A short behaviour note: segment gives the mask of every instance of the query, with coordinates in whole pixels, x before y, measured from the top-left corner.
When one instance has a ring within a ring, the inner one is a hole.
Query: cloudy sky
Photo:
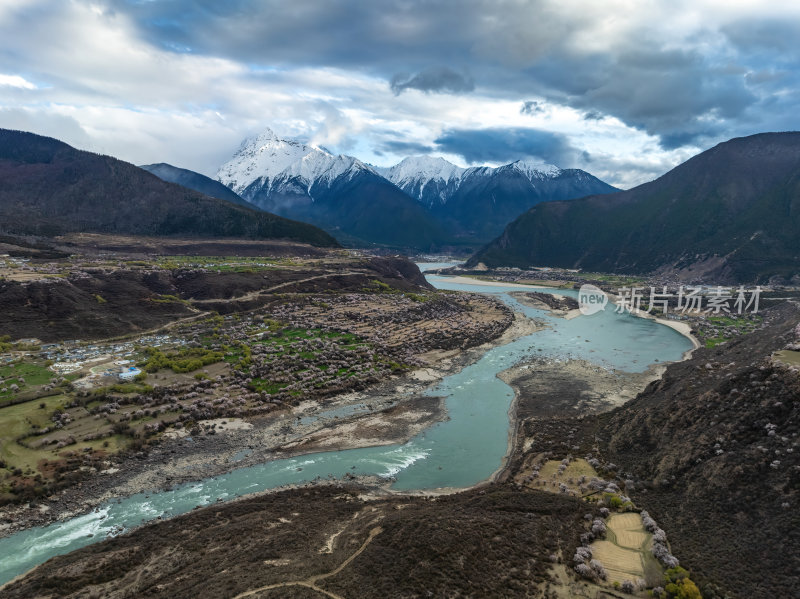
[[[760,132],[800,129],[800,1],[751,0],[282,0],[0,0],[0,127],[27,130],[56,137],[80,148],[110,154],[138,164],[163,161],[212,175],[245,138],[266,128],[380,165],[391,165],[409,154],[434,153],[459,164],[499,164],[524,157],[583,169],[625,188],[652,179],[692,155],[730,137]]]

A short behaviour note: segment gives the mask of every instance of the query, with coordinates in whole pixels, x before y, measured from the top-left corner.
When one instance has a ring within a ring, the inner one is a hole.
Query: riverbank
[[[669,327],[675,330],[683,335],[692,342],[693,348],[685,353],[683,360],[689,359],[689,358],[694,350],[703,346],[696,337],[692,334],[692,327],[688,323],[660,318],[651,316],[651,315],[641,312],[635,315],[645,318],[653,318],[656,322]]]
[[[552,293],[544,292],[533,292],[513,291],[508,294],[523,305],[534,308],[547,311],[554,316],[569,320],[581,316],[581,312],[576,301],[570,297]],[[545,301],[541,298],[549,296],[554,299],[552,301]]]
[[[694,351],[703,346],[700,342],[692,333],[692,327],[689,323],[655,316],[642,310],[628,311],[635,316],[641,318],[652,320],[658,323],[673,329],[685,337],[691,342],[693,347],[685,352],[682,358],[682,361],[688,360]],[[609,301],[616,306],[620,305],[618,296],[608,293]]]
[[[19,506],[5,506],[0,512],[0,538],[25,529],[71,518],[89,512],[104,502],[144,492],[155,492],[273,460],[322,451],[349,449],[403,443],[431,425],[448,418],[441,398],[422,395],[426,389],[476,361],[491,348],[503,345],[540,329],[542,324],[516,312],[510,325],[495,339],[466,350],[431,350],[419,356],[427,365],[398,377],[393,377],[364,391],[346,393],[321,402],[303,402],[294,409],[250,419],[220,418],[200,423],[200,434],[190,435],[185,431],[171,431],[148,454],[140,453],[115,461],[111,467],[76,485],[36,503]]]
[[[508,465],[512,460],[518,440],[519,423],[527,419],[544,419],[583,416],[610,411],[633,399],[651,383],[661,378],[669,362],[651,364],[642,372],[633,372],[601,366],[587,359],[559,359],[538,356],[524,360],[496,375],[514,390],[514,398],[509,409],[510,424],[507,453],[500,468],[492,476],[489,481],[504,480]],[[447,280],[476,286],[513,288],[508,294],[522,305],[547,312],[552,316],[569,320],[583,316],[574,298],[553,292],[551,288],[528,285],[496,282],[459,276]],[[641,312],[634,315],[653,320],[678,332],[691,342],[692,347],[683,353],[679,361],[687,360],[700,344],[691,332],[691,326],[687,323],[659,318]]]
[[[507,283],[498,282],[481,279],[477,279],[462,275],[458,275],[456,276],[448,276],[447,280],[452,283],[460,284],[477,285],[491,287],[502,287],[518,289],[552,289],[549,287],[531,284]]]
[[[692,343],[693,347],[684,354],[683,360],[688,359],[693,351],[702,345],[692,333],[692,326],[685,322],[656,317],[643,311],[631,312],[635,316],[653,320],[678,332],[684,336]],[[498,282],[458,275],[454,277],[448,277],[448,282],[491,287],[505,287],[522,290],[531,289],[542,289],[546,293],[550,288],[545,286]],[[528,297],[517,290],[509,294],[524,305],[540,309],[548,310],[553,315],[569,319],[580,316],[581,312],[575,309],[566,311],[555,309],[543,302]],[[617,297],[607,293],[611,302],[617,305]],[[556,297],[561,297],[557,294],[549,293]]]
[[[535,358],[498,373],[498,377],[514,389],[519,403],[516,414],[518,418],[580,416],[608,411],[623,404],[632,399],[652,382],[659,379],[666,368],[665,364],[651,365],[645,372],[634,373],[603,367],[585,360],[563,360],[547,358]]]
[[[472,485],[464,487],[450,487],[444,486],[433,489],[407,490],[398,491],[390,489],[388,484],[375,486],[361,496],[372,499],[388,496],[421,496],[432,497],[448,495],[481,488],[498,481],[505,471],[512,456],[517,425],[515,410],[517,401],[516,394],[508,409],[509,428],[507,450],[496,470],[484,480]],[[515,318],[511,326],[494,343],[486,344],[485,351],[507,344],[546,328],[545,324],[536,320],[529,318],[519,312],[515,312]],[[477,359],[468,362],[473,363]],[[466,363],[462,368],[470,364]]]

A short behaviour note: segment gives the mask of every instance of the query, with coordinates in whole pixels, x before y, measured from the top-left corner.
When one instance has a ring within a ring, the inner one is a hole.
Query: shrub
[[[628,594],[633,594],[635,590],[635,584],[630,580],[624,580],[620,586],[621,591]]]
[[[689,577],[689,573],[686,569],[679,566],[677,566],[667,570],[664,574],[666,582],[679,582],[679,581]]]
[[[666,571],[664,577],[666,583],[664,589],[666,596],[670,599],[701,599],[701,594],[693,581],[689,577],[689,572],[685,569],[679,566],[675,566]]]
[[[148,358],[143,366],[143,370],[150,373],[154,373],[163,368],[169,368],[176,373],[185,373],[200,369],[204,366],[223,360],[223,353],[201,348],[184,348],[173,354],[168,356],[158,349],[152,348],[147,348]]]
[[[590,567],[595,574],[598,579],[603,580],[607,580],[607,574],[602,564],[599,560],[592,559],[589,564]]]
[[[684,578],[677,582],[667,584],[664,589],[667,595],[671,599],[702,599],[702,596],[698,588],[693,581],[688,578]]]
[[[112,427],[112,431],[116,434],[122,435],[126,435],[131,434],[132,430],[129,424],[125,422],[115,422]]]
[[[660,562],[667,568],[672,569],[679,567],[679,560],[672,555],[666,545],[654,542],[652,552],[654,556]]]
[[[581,546],[576,549],[574,560],[577,563],[582,563],[586,561],[591,559],[593,555],[592,551],[589,547],[585,546]]]
[[[607,530],[605,522],[601,519],[598,518],[593,521],[591,531],[597,538],[605,538]]]
[[[596,580],[596,575],[592,569],[588,565],[584,563],[580,563],[575,566],[575,571],[582,577],[591,580]]]

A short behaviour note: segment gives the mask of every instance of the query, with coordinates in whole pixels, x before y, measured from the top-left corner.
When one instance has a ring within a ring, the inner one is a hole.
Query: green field
[[[645,279],[639,277],[613,274],[609,273],[596,273],[582,272],[578,275],[583,279],[595,280],[604,282],[614,286],[627,286],[642,285],[645,283]]]
[[[248,273],[272,270],[283,267],[300,265],[300,263],[292,259],[272,257],[211,256],[188,256],[177,255],[173,256],[161,256],[154,261],[154,265],[164,269],[171,270],[187,268],[199,268],[215,270],[222,272],[244,272]],[[141,260],[136,263],[141,265]]]
[[[19,468],[25,471],[35,471],[38,463],[41,459],[54,457],[54,452],[47,450],[32,450],[22,446],[16,440],[30,434],[34,430],[51,425],[50,417],[55,409],[65,409],[69,399],[62,395],[42,399],[35,402],[28,402],[0,409],[0,457],[6,464],[8,468]],[[40,404],[45,404],[45,409],[40,408]]]
[[[21,393],[29,391],[34,387],[43,385],[49,383],[56,375],[46,367],[36,364],[25,362],[19,362],[12,365],[8,365],[0,367],[0,376],[5,380],[0,386],[0,405],[8,400],[12,400]],[[9,389],[12,384],[17,384],[19,387],[19,392],[15,393]],[[20,378],[24,379],[24,383],[19,380]],[[1,390],[6,387],[5,393]]]
[[[706,347],[711,348],[728,341],[735,336],[749,333],[760,327],[763,320],[761,316],[755,315],[742,316],[720,315],[718,316],[711,316],[707,318],[707,323],[702,323],[698,325],[699,335]]]

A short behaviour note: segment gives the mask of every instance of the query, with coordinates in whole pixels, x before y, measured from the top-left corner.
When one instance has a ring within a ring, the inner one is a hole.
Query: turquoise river
[[[614,312],[613,305],[596,314],[566,320],[520,304],[507,294],[520,287],[488,286],[456,283],[449,277],[429,275],[428,280],[438,288],[495,294],[517,311],[546,322],[548,328],[487,351],[478,361],[427,389],[429,395],[444,396],[449,418],[425,430],[404,444],[319,453],[267,462],[164,491],[142,493],[106,503],[89,513],[42,527],[31,528],[0,540],[0,585],[52,557],[101,540],[119,530],[127,530],[158,517],[170,517],[190,511],[197,506],[282,486],[310,481],[318,477],[343,477],[346,473],[371,474],[394,479],[392,488],[398,491],[468,487],[490,478],[502,465],[508,449],[509,413],[514,391],[495,375],[529,356],[545,356],[557,359],[579,358],[610,368],[640,373],[656,362],[678,361],[691,346],[690,341],[676,331],[651,320]],[[448,265],[443,263],[419,264],[425,270]],[[575,291],[555,290],[551,292],[575,296]]]

